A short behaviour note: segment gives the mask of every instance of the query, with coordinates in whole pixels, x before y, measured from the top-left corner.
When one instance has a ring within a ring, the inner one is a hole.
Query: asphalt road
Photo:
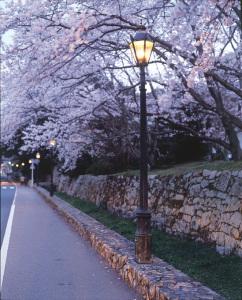
[[[17,187],[17,194],[15,202],[15,210],[3,281],[1,299],[4,300],[135,300],[142,299],[121,280],[116,272],[112,270],[96,252],[75,232],[63,220],[57,213],[50,208],[36,192],[26,187]]]
[[[15,191],[15,186],[13,185],[7,185],[3,184],[1,187],[1,207],[0,205],[1,211],[1,246],[5,232],[8,219],[12,203],[13,203]]]

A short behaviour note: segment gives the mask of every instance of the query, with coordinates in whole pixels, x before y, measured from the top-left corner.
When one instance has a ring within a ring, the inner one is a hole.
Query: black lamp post
[[[147,123],[146,100],[146,90],[145,86],[146,82],[145,77],[145,66],[147,66],[149,62],[151,54],[153,49],[154,43],[148,33],[144,31],[141,31],[136,33],[134,37],[131,38],[130,48],[136,63],[136,64],[140,69],[140,193],[139,206],[136,213],[137,221],[137,227],[135,237],[135,251],[136,261],[139,263],[151,263],[151,230],[150,226],[151,220],[151,215],[148,209],[148,180],[147,157]]]
[[[54,148],[56,145],[56,140],[52,139],[49,141],[49,145],[51,148],[51,179],[50,192],[50,196],[53,196],[54,192],[53,176],[54,166],[54,161],[53,163],[54,155]]]

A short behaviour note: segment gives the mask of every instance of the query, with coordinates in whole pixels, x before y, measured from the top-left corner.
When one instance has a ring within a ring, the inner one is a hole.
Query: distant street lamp
[[[35,160],[31,159],[29,161],[31,172],[31,187],[33,187],[34,183],[34,161]]]
[[[20,164],[23,166],[25,166],[25,163],[23,162]]]
[[[51,179],[50,192],[50,196],[53,196],[54,192],[53,176],[54,168],[54,161],[53,163],[54,155],[54,149],[56,145],[56,141],[55,139],[51,139],[49,142],[49,146],[51,147]]]
[[[49,142],[49,144],[51,147],[55,147],[56,145],[56,140],[55,139],[51,139]]]
[[[136,213],[137,221],[137,227],[135,235],[135,251],[136,261],[139,263],[151,263],[151,215],[148,209],[148,179],[147,156],[147,122],[146,99],[146,92],[145,67],[148,65],[154,45],[151,37],[146,31],[141,31],[136,33],[134,37],[131,37],[131,42],[129,45],[137,66],[140,68],[140,193],[139,206]]]
[[[36,155],[36,161],[37,159],[36,168],[36,184],[38,187],[39,183],[39,166],[38,166],[40,161],[40,157],[41,157],[39,152],[37,152]]]

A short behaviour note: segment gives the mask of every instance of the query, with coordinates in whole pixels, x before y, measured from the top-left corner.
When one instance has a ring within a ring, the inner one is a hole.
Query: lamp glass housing
[[[51,139],[49,142],[50,147],[51,146],[55,146],[56,144],[56,140],[55,139]]]
[[[38,151],[36,154],[36,159],[40,159],[40,153]]]
[[[137,65],[139,66],[148,64],[151,56],[154,45],[154,43],[151,38],[149,34],[145,32],[137,32],[135,36],[131,37],[131,41],[129,45],[131,50],[132,55]]]

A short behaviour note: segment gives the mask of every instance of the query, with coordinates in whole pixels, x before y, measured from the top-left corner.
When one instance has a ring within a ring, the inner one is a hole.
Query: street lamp
[[[36,166],[36,183],[37,187],[39,183],[39,166],[38,166],[40,161],[40,157],[41,157],[39,152],[37,152],[36,155],[36,161],[37,159]]]
[[[33,187],[34,183],[34,161],[35,160],[31,159],[27,162],[29,162],[31,171],[31,187]]]
[[[56,146],[56,140],[55,139],[51,139],[49,142],[49,145],[52,147]]]
[[[51,179],[50,192],[50,196],[53,196],[54,192],[53,176],[54,166],[53,160],[54,154],[54,148],[56,145],[56,141],[55,139],[51,139],[49,142],[49,146],[51,147]]]
[[[139,204],[138,208],[136,212],[137,223],[137,227],[135,235],[135,256],[138,263],[151,263],[151,215],[148,209],[148,179],[147,156],[147,122],[146,99],[146,93],[145,66],[148,65],[150,58],[154,45],[151,37],[146,31],[141,31],[136,33],[134,37],[131,37],[131,41],[129,45],[136,64],[140,69],[140,193]]]

